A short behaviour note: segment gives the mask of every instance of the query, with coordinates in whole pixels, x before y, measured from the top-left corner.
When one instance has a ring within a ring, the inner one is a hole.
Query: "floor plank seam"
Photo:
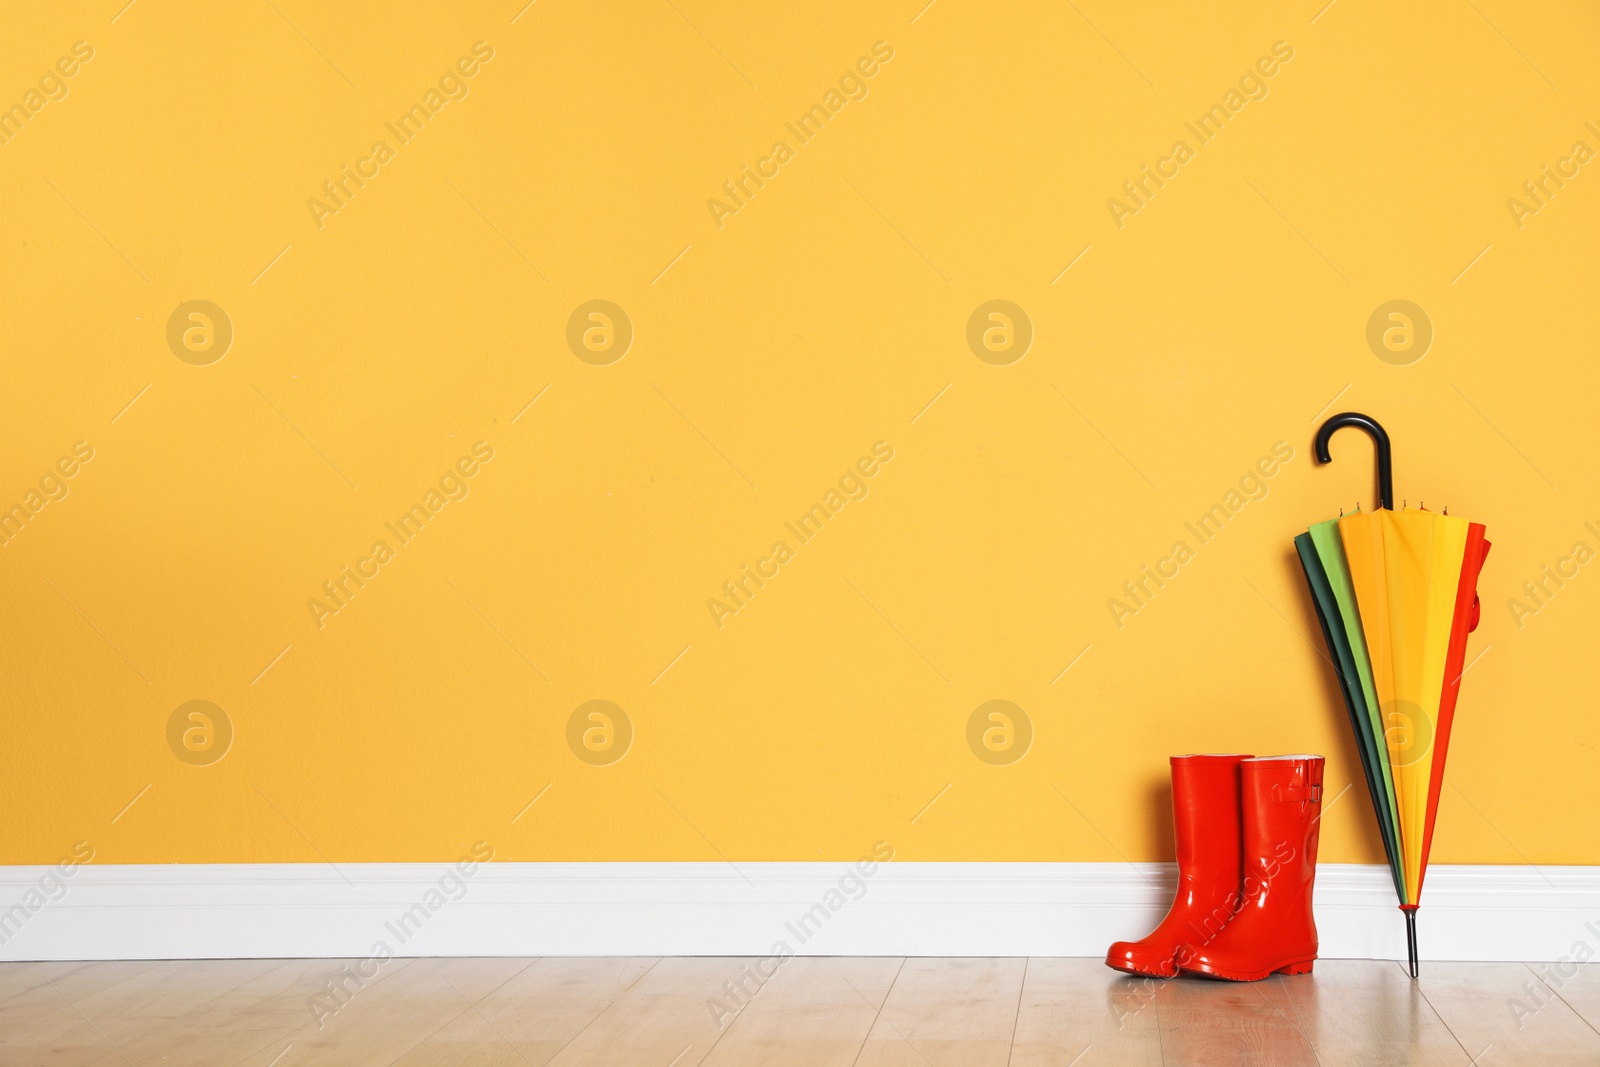
[[[874,1008],[874,1015],[851,1063],[851,1067],[856,1067],[864,1050],[881,1015],[883,1006],[888,1002],[889,997],[907,962],[907,958],[902,957],[895,973],[879,1004],[873,1007],[870,1001],[866,1002]],[[846,984],[850,984],[846,978]]]
[[[1551,985],[1536,971],[1531,963],[1524,963],[1525,967],[1534,974],[1535,979],[1539,981],[1581,1021],[1600,1037],[1600,1030],[1575,1006],[1562,995],[1559,989]]]
[[[1024,957],[1024,967],[1017,998],[1016,1009],[1014,1013],[1012,1033],[1008,1046],[1007,1067],[1011,1067],[1014,1054],[1018,1023],[1019,1023],[1023,997],[1025,996],[1029,966],[1031,962],[1032,957]]]
[[[1479,1057],[1474,1055],[1461,1040],[1442,1012],[1438,1010],[1418,981],[1417,990],[1424,1001],[1456,1043],[1466,1060],[1468,1067],[1476,1064]],[[1396,966],[1401,968],[1403,974],[1406,974],[1407,979],[1413,981],[1402,965],[1397,962]]]

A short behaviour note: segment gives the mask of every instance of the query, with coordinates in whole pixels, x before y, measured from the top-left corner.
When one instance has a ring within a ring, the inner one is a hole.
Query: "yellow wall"
[[[1582,542],[1600,549],[1594,364],[1600,164],[1585,164],[1536,212],[1507,206],[1548,165],[1600,148],[1593,5],[1266,3],[1178,14],[1108,3],[831,5],[486,3],[370,6],[100,0],[13,10],[0,43],[0,102],[19,101],[81,40],[92,52],[0,149],[5,351],[0,381],[0,507],[55,493],[0,550],[3,862],[52,863],[89,841],[97,862],[445,860],[482,838],[504,859],[847,860],[883,839],[905,860],[1109,860],[1167,855],[1166,755],[1193,750],[1326,751],[1333,795],[1359,771],[1289,539],[1372,492],[1369,448],[1341,435],[1332,467],[1314,467],[1308,440],[1322,411],[1368,410],[1395,435],[1398,495],[1488,523],[1490,554],[1433,858],[1440,862],[1600,863],[1600,811],[1586,792],[1596,760],[1600,567],[1590,565],[1521,619],[1507,602]],[[1275,447],[1293,456],[1147,606],[1118,625],[1106,604]],[[1396,366],[1368,347],[1368,317],[1396,298],[1423,308],[1435,334],[1423,359]],[[969,718],[992,699],[1023,708],[1034,736],[1024,759],[996,767],[968,748]],[[979,359],[966,338],[973,310],[997,298],[1023,308],[1034,336],[1021,360]],[[622,359],[576,350],[566,340],[573,310],[599,298],[623,308],[634,333]],[[1361,786],[1329,807],[1324,860],[1380,859]],[[592,699],[624,708],[632,745],[620,762],[594,766],[569,718]],[[184,762],[187,709],[197,699],[220,707],[233,736],[220,762]],[[234,337],[190,353],[168,321],[193,299],[221,308]],[[866,57],[871,74],[808,144],[786,128]],[[807,544],[784,527],[840,482],[856,496]],[[1207,144],[1185,128],[1242,80],[1255,94]],[[407,144],[386,128],[442,79],[450,99]],[[1138,212],[1107,207],[1145,164],[1178,169]],[[778,572],[735,614],[707,604],[763,558]],[[436,487],[439,510],[410,544],[385,527]],[[342,205],[307,206],[348,164],[373,175]],[[321,591],[348,565],[377,571],[342,607]],[[721,191],[746,165],[777,171],[739,207]]]

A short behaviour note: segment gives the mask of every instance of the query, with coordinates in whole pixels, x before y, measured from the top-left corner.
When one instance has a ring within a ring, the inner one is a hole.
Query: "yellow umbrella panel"
[[[1469,525],[1466,520],[1415,509],[1350,514],[1340,519],[1339,527],[1364,628],[1387,751],[1394,781],[1407,902],[1418,903],[1434,741],[1446,678],[1446,667]]]

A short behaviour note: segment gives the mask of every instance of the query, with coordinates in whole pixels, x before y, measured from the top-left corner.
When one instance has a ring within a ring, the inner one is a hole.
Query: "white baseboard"
[[[855,885],[843,863],[495,863],[479,865],[463,878],[448,864],[282,864],[82,866],[57,884],[49,867],[0,867],[0,960],[193,958],[368,957],[380,941],[396,956],[595,955],[770,955],[781,941],[788,951],[805,955],[1100,956],[1112,940],[1140,936],[1159,920],[1171,898],[1175,874],[1170,864],[889,862]],[[1431,866],[1418,926],[1424,959],[1553,961],[1572,954],[1578,941],[1600,951],[1600,867]],[[1319,868],[1315,907],[1323,958],[1404,958],[1404,929],[1386,867],[1326,864]]]

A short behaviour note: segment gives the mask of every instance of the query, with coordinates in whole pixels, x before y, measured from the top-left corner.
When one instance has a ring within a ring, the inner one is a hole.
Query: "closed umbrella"
[[[1349,716],[1400,906],[1406,917],[1410,974],[1418,975],[1416,916],[1426,870],[1469,633],[1480,621],[1476,582],[1489,547],[1481,524],[1419,508],[1394,510],[1390,440],[1385,430],[1369,416],[1348,411],[1331,417],[1319,428],[1315,443],[1318,462],[1332,462],[1328,444],[1335,431],[1348,425],[1362,429],[1374,439],[1378,470],[1379,508],[1372,512],[1357,511],[1311,526],[1295,543]]]

